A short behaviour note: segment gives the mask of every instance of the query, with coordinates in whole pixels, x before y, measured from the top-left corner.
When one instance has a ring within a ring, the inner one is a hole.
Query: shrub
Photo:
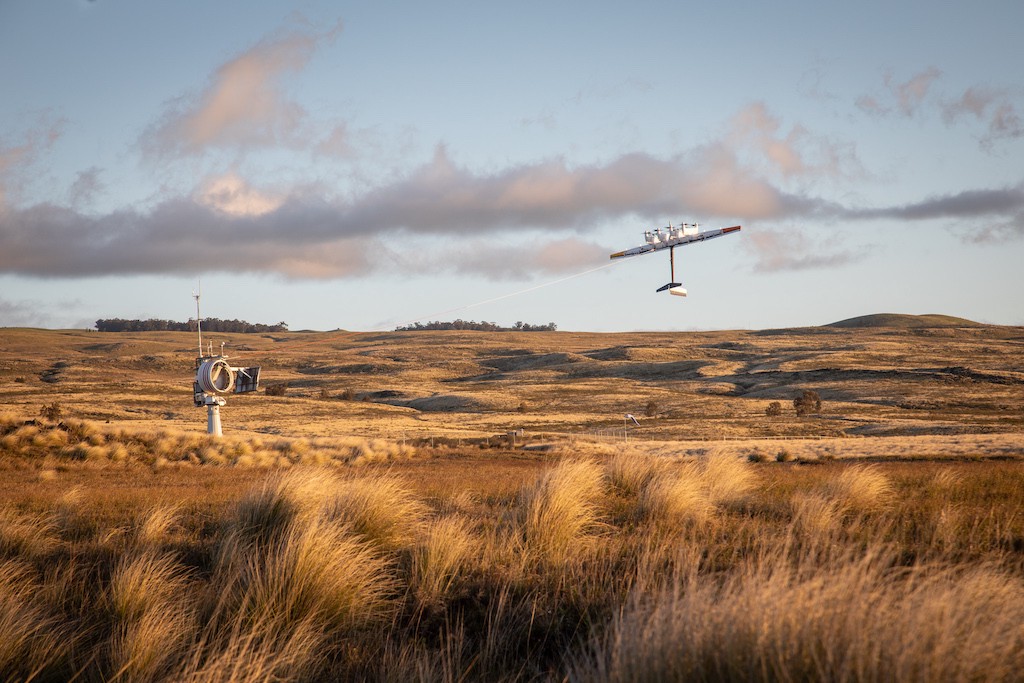
[[[782,407],[781,403],[777,401],[772,401],[766,408],[765,412],[766,416],[770,417],[774,417],[778,416],[782,414]]]
[[[351,401],[356,400],[356,392],[350,388],[347,388],[343,390],[339,396],[342,400]]]
[[[63,409],[60,403],[56,401],[54,401],[49,404],[42,407],[40,411],[40,416],[49,421],[56,422],[60,420],[63,413]]]
[[[803,390],[801,394],[792,401],[797,415],[800,416],[811,414],[817,414],[821,412],[821,399],[817,392],[810,390]]]
[[[284,396],[287,392],[288,386],[287,381],[283,383],[280,383],[268,385],[265,389],[265,394],[269,396]]]
[[[650,400],[646,405],[644,409],[644,415],[650,418],[655,417],[658,411],[658,405],[656,401]]]

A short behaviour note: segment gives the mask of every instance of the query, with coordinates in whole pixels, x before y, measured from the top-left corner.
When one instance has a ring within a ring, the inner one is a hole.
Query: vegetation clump
[[[812,414],[819,414],[821,411],[821,400],[819,394],[812,390],[804,389],[798,397],[793,400],[793,405],[797,415],[802,416]]]
[[[534,331],[547,332],[557,331],[557,325],[553,322],[545,324],[533,324],[517,321],[512,327],[504,327],[492,322],[483,321],[479,322],[458,319],[450,322],[433,321],[426,323],[416,322],[408,325],[395,327],[395,331],[432,331],[455,330],[461,331],[465,330],[489,332],[530,332]]]

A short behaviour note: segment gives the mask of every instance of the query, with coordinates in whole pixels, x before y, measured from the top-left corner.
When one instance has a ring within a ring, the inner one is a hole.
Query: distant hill
[[[854,317],[825,325],[825,327],[852,328],[862,328],[883,327],[909,329],[914,328],[957,327],[980,327],[984,324],[958,317],[935,314],[918,315],[883,313]]]

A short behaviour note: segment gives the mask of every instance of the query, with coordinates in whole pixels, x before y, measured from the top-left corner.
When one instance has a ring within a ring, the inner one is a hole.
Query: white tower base
[[[218,396],[213,396],[205,395],[203,401],[206,405],[208,410],[208,417],[207,432],[209,436],[219,437],[223,437],[220,414],[220,407],[226,403],[224,399]]]
[[[207,431],[209,435],[217,437],[223,437],[220,413],[220,406],[214,404],[212,405],[208,405],[208,420]]]

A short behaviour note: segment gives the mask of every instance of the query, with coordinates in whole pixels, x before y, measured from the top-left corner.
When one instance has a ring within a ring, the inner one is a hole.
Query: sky
[[[192,295],[201,282],[203,316],[287,324],[292,330],[387,330],[419,320],[547,323],[578,331],[754,329],[817,325],[871,313],[948,314],[994,324],[1024,325],[1024,62],[1024,4],[1016,0],[829,3],[529,2],[216,2],[132,0],[0,0],[0,326],[90,328],[98,318],[187,319],[196,315]],[[670,279],[665,252],[611,261],[608,254],[642,244],[644,230],[685,222],[712,229],[742,224],[741,232],[676,250],[676,277],[690,292],[685,299],[654,291]]]

